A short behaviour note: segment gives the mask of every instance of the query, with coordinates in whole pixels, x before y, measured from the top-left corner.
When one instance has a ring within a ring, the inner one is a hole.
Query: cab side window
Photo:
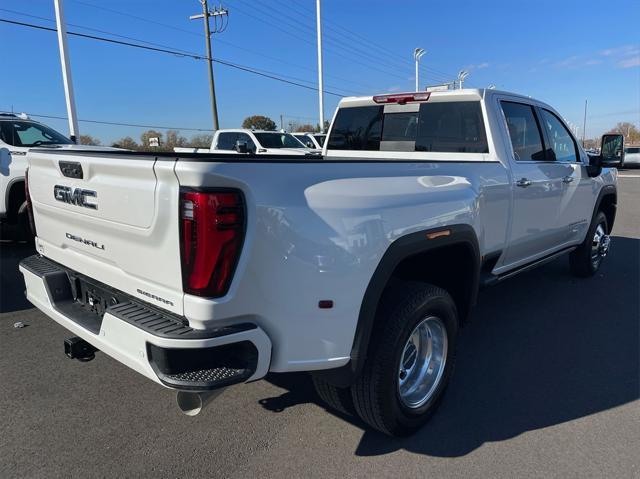
[[[238,133],[237,136],[236,141],[242,141],[246,142],[248,150],[248,151],[252,152],[256,152],[256,146],[255,144],[249,135],[245,133]],[[235,149],[235,141],[234,144],[232,148],[230,149]]]
[[[578,162],[577,146],[568,130],[557,116],[548,110],[542,109],[543,125],[547,133],[547,137],[556,160],[563,162]]]
[[[506,121],[513,150],[514,158],[518,161],[543,161],[546,159],[544,145],[541,132],[532,106],[514,102],[502,101],[501,104]]]
[[[235,145],[238,134],[236,133],[228,132],[226,133],[220,133],[218,137],[216,147],[221,150],[234,150]]]

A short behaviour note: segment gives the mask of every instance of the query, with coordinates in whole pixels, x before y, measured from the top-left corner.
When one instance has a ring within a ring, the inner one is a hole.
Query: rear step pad
[[[218,328],[214,330],[197,330],[190,327],[187,319],[166,311],[161,310],[127,294],[78,273],[40,255],[34,255],[21,261],[21,266],[44,280],[51,303],[57,311],[95,334],[98,333],[102,318],[96,314],[93,326],[86,318],[92,314],[84,312],[80,307],[81,303],[74,300],[69,278],[70,275],[100,289],[108,292],[110,296],[117,298],[119,302],[106,308],[106,312],[155,336],[173,339],[206,339],[220,337],[254,329],[256,325],[249,323],[242,323],[235,325]],[[60,293],[53,295],[52,291]]]

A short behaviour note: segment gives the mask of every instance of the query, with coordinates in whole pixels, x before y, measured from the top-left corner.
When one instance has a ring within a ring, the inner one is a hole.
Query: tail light
[[[207,191],[194,191],[186,190],[181,192],[180,203],[182,278],[185,293],[201,296],[212,297],[224,296],[227,292],[240,254],[244,238],[245,208],[242,194],[238,191],[223,190]]]
[[[373,99],[375,103],[380,103],[384,104],[395,103],[403,105],[408,102],[414,102],[425,101],[429,100],[430,96],[430,92],[417,92],[415,93],[403,93],[386,95],[382,95],[374,96]]]
[[[34,217],[33,212],[33,208],[30,195],[29,186],[29,168],[26,168],[25,173],[25,180],[24,184],[25,192],[25,198],[27,206],[27,209],[29,224],[31,231],[34,236],[37,236],[36,231]]]

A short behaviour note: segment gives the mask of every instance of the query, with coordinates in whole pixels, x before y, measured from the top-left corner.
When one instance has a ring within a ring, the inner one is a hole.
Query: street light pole
[[[215,88],[213,69],[213,63],[211,43],[211,34],[209,20],[210,17],[223,17],[228,15],[228,11],[222,8],[216,9],[211,12],[208,8],[207,0],[199,0],[202,6],[203,14],[194,15],[189,17],[191,20],[203,18],[204,22],[204,26],[206,46],[206,52],[208,65],[208,69],[210,92],[211,104],[213,120],[213,127],[214,131],[219,130],[219,124]]]
[[[422,48],[417,48],[414,50],[415,70],[415,91],[419,91],[420,90],[419,85],[419,61],[422,56],[426,53],[426,50]]]
[[[63,0],[54,0],[55,13],[56,19],[58,40],[62,70],[63,81],[70,133],[70,139],[75,143],[77,143],[79,136],[78,122],[76,112],[74,93],[71,75],[70,64],[67,48],[67,38],[66,25],[64,19],[64,15]]]
[[[321,12],[321,0],[316,0],[317,47],[318,67],[318,80],[319,102],[319,109],[320,131],[324,134],[324,103],[323,80],[323,69],[322,46]]]
[[[461,70],[458,75],[459,90],[463,88],[463,83],[469,74],[469,72],[464,70]]]
[[[582,139],[582,143],[583,149],[585,145],[586,131],[587,110],[587,99],[585,99],[584,115],[583,124]]]

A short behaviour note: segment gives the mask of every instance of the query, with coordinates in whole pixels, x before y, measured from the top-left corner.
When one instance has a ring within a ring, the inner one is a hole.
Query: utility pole
[[[79,136],[78,122],[76,112],[74,93],[71,75],[70,64],[67,46],[67,38],[66,25],[64,19],[64,15],[63,0],[54,0],[55,13],[56,19],[58,40],[62,70],[62,73],[70,133],[70,139],[75,143],[77,143]]]
[[[583,149],[585,145],[586,129],[587,108],[587,99],[585,99],[584,115],[583,124],[583,128],[582,143]]]
[[[281,130],[285,131],[284,130],[283,115],[284,114],[280,114],[280,122]]]
[[[213,69],[213,62],[211,44],[211,34],[209,18],[214,16],[214,33],[222,32],[226,27],[224,20],[228,15],[228,11],[221,6],[211,11],[208,8],[207,0],[199,0],[202,6],[203,13],[188,17],[192,20],[202,18],[204,22],[205,38],[208,67],[209,81],[211,102],[213,121],[213,131],[219,130],[219,124],[215,88]],[[220,27],[218,27],[218,18],[220,18]]]
[[[317,40],[318,71],[319,108],[320,130],[324,134],[324,103],[323,80],[323,70],[322,47],[321,11],[321,0],[316,0]]]
[[[415,70],[415,91],[420,91],[419,84],[419,61],[422,56],[426,53],[426,50],[422,48],[417,48],[414,50]]]

